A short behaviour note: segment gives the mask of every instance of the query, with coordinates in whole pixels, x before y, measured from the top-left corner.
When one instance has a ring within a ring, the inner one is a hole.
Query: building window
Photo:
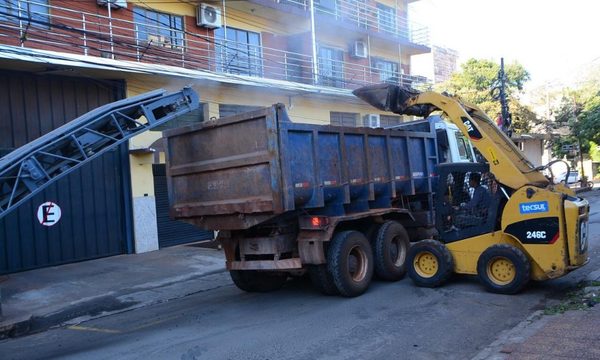
[[[151,45],[170,48],[175,48],[183,46],[183,17],[164,13],[156,12],[151,10],[140,8],[134,8],[134,20],[136,28],[137,39],[146,42]]]
[[[377,3],[377,14],[378,28],[382,31],[393,33],[397,32],[396,31],[396,13],[394,8]]]
[[[340,126],[357,127],[357,120],[359,117],[359,113],[337,112],[330,112],[330,121],[331,125]]]
[[[399,68],[398,63],[389,61],[381,60],[375,60],[375,66],[379,72],[379,80],[382,82],[394,83],[398,83],[399,77]]]
[[[343,52],[344,51],[332,48],[320,46],[318,52],[319,78],[319,83],[326,86],[339,87],[344,87],[343,62]]]
[[[228,27],[226,28],[219,28],[214,31],[217,62],[217,71],[243,75],[258,76],[262,76],[262,54],[260,44],[260,34],[253,32]]]
[[[35,2],[12,0],[0,0],[0,21],[15,23],[19,23],[21,21],[25,24],[30,24],[31,26],[42,27],[49,27],[49,15],[48,0],[35,0]]]

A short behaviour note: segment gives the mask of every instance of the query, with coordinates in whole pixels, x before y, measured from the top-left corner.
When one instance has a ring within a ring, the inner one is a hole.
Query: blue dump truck
[[[303,124],[290,121],[283,105],[279,104],[267,108],[165,132],[168,182],[172,217],[206,229],[219,230],[218,238],[225,251],[228,269],[235,284],[244,291],[270,291],[280,288],[290,274],[308,271],[315,286],[324,293],[355,297],[366,291],[374,273],[381,279],[392,281],[401,279],[406,271],[405,259],[411,240],[430,237],[433,229],[432,192],[436,178],[434,168],[438,161],[438,148],[433,121],[391,129],[357,128]]]

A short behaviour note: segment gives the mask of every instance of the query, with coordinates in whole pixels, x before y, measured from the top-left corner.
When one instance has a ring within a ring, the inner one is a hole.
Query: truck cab
[[[428,132],[431,128],[435,129],[438,158],[438,163],[450,163],[473,162],[477,162],[475,153],[471,143],[463,134],[456,125],[445,120],[440,115],[431,115],[425,119],[413,121],[394,126],[388,128],[401,130],[420,131],[424,131]]]

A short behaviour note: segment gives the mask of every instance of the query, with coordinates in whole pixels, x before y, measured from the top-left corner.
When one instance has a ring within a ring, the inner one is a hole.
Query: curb
[[[198,282],[199,279],[226,272],[226,268],[222,268],[170,282],[166,281],[157,286],[139,287],[137,291],[102,294],[91,299],[80,303],[75,302],[55,312],[38,316],[29,314],[21,317],[12,322],[0,325],[0,340],[19,337],[44,331],[54,327],[65,325],[74,325],[86,321],[124,312],[183,298],[187,296],[221,287],[224,285],[194,288],[190,284],[189,288],[193,290],[162,297],[158,296],[154,297],[144,296],[153,292],[157,289],[166,288],[183,284],[187,282]]]
[[[514,345],[521,343],[526,339],[532,335],[550,320],[551,316],[544,316],[543,310],[537,310],[514,327],[505,331],[501,332],[497,339],[483,349],[471,358],[471,360],[503,360],[507,358],[513,350]]]

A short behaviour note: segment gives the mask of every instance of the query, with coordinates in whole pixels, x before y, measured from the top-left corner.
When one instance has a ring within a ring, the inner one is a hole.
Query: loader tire
[[[327,252],[328,268],[337,289],[342,296],[349,297],[355,297],[364,293],[369,287],[373,274],[373,256],[369,242],[363,234],[357,231],[344,231],[336,234],[331,241]]]
[[[375,238],[371,243],[373,253],[375,274],[382,280],[391,281],[397,281],[403,278],[406,273],[407,268],[406,263],[407,254],[410,246],[410,242],[408,234],[404,227],[399,223],[395,221],[388,221],[379,227]]]
[[[260,271],[252,270],[231,270],[230,275],[234,283],[238,288],[247,292],[268,292],[280,289],[286,281],[288,276],[287,273],[279,272]]]
[[[435,240],[421,240],[413,244],[409,250],[407,259],[408,271],[409,276],[417,286],[431,288],[440,286],[447,282],[454,270],[454,265],[452,255],[445,245]]]
[[[309,265],[308,270],[309,276],[315,288],[325,295],[338,295],[339,292],[335,284],[331,275],[328,271],[326,263],[321,265]]]
[[[523,289],[530,279],[531,266],[529,261],[525,254],[519,249],[513,246],[506,244],[498,244],[490,247],[483,252],[479,257],[477,269],[480,281],[485,286],[487,291],[502,294],[513,294],[517,293]]]

